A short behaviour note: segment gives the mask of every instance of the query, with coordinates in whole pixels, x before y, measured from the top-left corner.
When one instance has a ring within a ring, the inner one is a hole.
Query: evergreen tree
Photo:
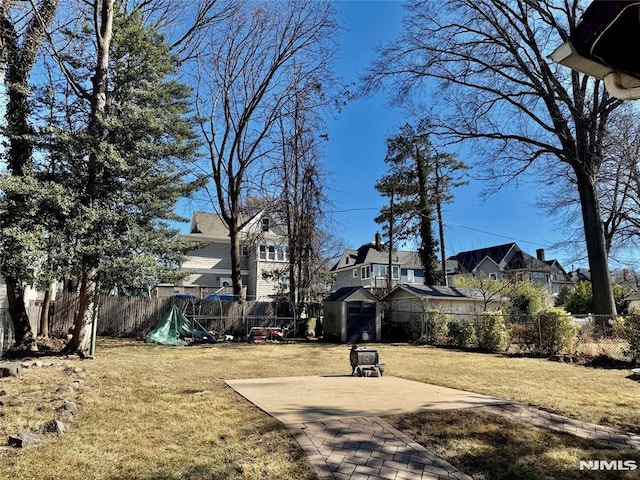
[[[401,128],[400,133],[387,139],[387,156],[384,161],[389,165],[389,173],[381,178],[376,184],[376,188],[382,195],[391,198],[391,205],[383,207],[375,221],[384,224],[388,237],[400,240],[415,238],[419,240],[419,252],[425,273],[424,278],[425,284],[432,285],[446,281],[446,275],[437,271],[437,249],[438,243],[434,237],[433,224],[436,213],[440,227],[440,242],[444,243],[442,215],[442,204],[453,200],[452,188],[463,185],[460,172],[466,170],[466,165],[458,160],[452,155],[439,153],[430,142],[427,121],[421,121],[416,128],[408,124]],[[442,261],[444,266],[444,250]]]
[[[15,333],[16,349],[37,350],[34,333],[31,329],[25,306],[24,294],[26,286],[33,283],[39,258],[44,250],[44,235],[42,211],[38,205],[54,198],[55,189],[42,185],[34,175],[35,167],[34,156],[36,131],[32,117],[32,93],[29,78],[45,36],[45,30],[53,19],[57,6],[57,0],[44,0],[32,6],[32,11],[26,11],[13,2],[0,1],[0,77],[4,84],[7,100],[4,122],[0,131],[4,145],[0,152],[0,160],[8,166],[6,172],[0,173],[0,274],[6,284],[9,310]]]
[[[153,278],[157,280],[168,271],[179,266],[183,248],[167,221],[180,219],[172,212],[177,200],[193,191],[198,182],[189,182],[190,163],[197,149],[190,112],[190,89],[173,78],[179,64],[163,38],[154,28],[145,27],[139,11],[125,13],[116,11],[113,20],[113,36],[104,55],[108,60],[103,77],[107,83],[97,88],[95,70],[84,58],[77,59],[73,71],[75,79],[92,81],[91,95],[77,99],[79,106],[91,102],[91,114],[76,132],[58,131],[58,142],[52,151],[64,158],[66,170],[59,178],[64,181],[73,205],[68,220],[74,236],[67,241],[73,250],[73,269],[81,280],[79,309],[74,326],[74,336],[66,350],[86,353],[93,314],[93,298],[100,288],[144,286]],[[102,108],[95,108],[95,100],[104,94]],[[82,33],[74,40],[89,43]],[[68,108],[67,111],[87,111],[87,108]],[[78,125],[76,121],[67,120],[67,125]]]

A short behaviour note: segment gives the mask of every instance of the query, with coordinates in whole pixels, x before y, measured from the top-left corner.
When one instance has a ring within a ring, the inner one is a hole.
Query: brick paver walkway
[[[308,457],[320,480],[334,479],[339,480],[439,480],[450,479],[471,480],[471,477],[415,442],[379,417],[357,417],[288,425],[290,430]],[[484,410],[535,425],[601,442],[614,447],[640,450],[640,436],[611,428],[583,422],[518,404],[480,407]]]
[[[640,435],[634,434],[604,426],[584,422],[515,403],[515,404],[487,406],[481,409],[497,414],[520,420],[538,426],[548,428],[555,431],[567,433],[586,439],[595,440],[613,447],[640,450]]]
[[[320,480],[334,479],[339,480],[433,480],[448,479],[473,480],[469,476],[439,457],[429,452],[423,447],[378,417],[357,417],[310,423],[304,423],[289,425],[290,430],[307,455]]]

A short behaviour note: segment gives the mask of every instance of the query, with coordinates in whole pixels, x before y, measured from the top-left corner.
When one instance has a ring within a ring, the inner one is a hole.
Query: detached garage
[[[376,342],[381,341],[381,305],[376,297],[362,287],[342,287],[324,300],[323,304],[324,310],[323,328],[325,337],[329,339],[333,338],[341,342],[356,343],[371,341]]]

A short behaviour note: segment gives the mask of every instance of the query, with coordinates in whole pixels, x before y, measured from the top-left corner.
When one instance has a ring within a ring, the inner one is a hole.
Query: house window
[[[241,255],[244,256],[248,256],[249,254],[249,250],[248,246],[244,245],[241,248]]]
[[[275,258],[275,246],[269,246],[268,248],[268,252],[267,259],[270,260],[274,260]]]
[[[498,280],[498,274],[496,273],[489,273],[489,278],[493,280]]]
[[[268,232],[270,229],[270,219],[266,217],[264,218],[262,218],[262,231],[264,232]]]
[[[266,260],[267,256],[267,249],[265,245],[261,245],[259,248],[259,258],[262,260]]]
[[[352,272],[353,272],[353,278],[357,278],[358,276],[358,269],[356,268],[354,268]]]
[[[281,275],[279,278],[279,284],[281,288],[285,288],[288,287],[289,283],[289,279],[288,275]]]
[[[393,267],[392,265],[392,278],[395,280],[399,280],[400,278],[400,270],[399,266],[394,265]]]
[[[531,272],[531,279],[532,283],[537,284],[547,284],[548,282],[548,274],[546,274],[542,272]]]
[[[361,267],[361,278],[364,279],[369,279],[371,274],[370,267],[368,264],[367,266],[365,266]]]
[[[286,261],[287,253],[286,247],[284,246],[277,246],[276,249],[276,260],[279,261]]]
[[[373,265],[372,268],[373,277],[376,278],[386,278],[387,276],[388,269],[386,265]]]
[[[409,283],[413,283],[415,282],[415,278],[414,271],[415,270],[409,269],[407,271],[407,282]]]

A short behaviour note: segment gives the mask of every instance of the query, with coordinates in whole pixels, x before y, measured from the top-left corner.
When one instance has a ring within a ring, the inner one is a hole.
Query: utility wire
[[[491,235],[496,237],[518,242],[546,248],[553,248],[553,245],[547,245],[539,243],[521,239],[516,239],[510,236],[507,236],[467,226],[448,222],[445,221],[444,224],[451,227],[457,227],[484,234]],[[334,210],[326,211],[326,213],[346,213],[356,211],[369,211],[374,210],[379,211],[379,208],[371,207],[366,208],[355,208],[340,210]]]

